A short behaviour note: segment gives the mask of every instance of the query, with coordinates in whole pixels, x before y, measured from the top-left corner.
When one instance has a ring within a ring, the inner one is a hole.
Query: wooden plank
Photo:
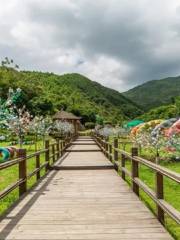
[[[88,149],[90,150],[82,149],[79,150],[75,149],[67,149],[64,151],[69,152],[87,152],[85,153],[90,152],[101,152],[101,150],[99,149]]]
[[[61,171],[52,170],[42,182],[35,188],[1,219],[0,226],[0,239],[30,240],[61,239],[88,239],[92,240],[99,239],[108,239],[116,240],[121,239],[172,240],[172,238],[149,210],[142,203],[122,179],[118,176],[117,172],[113,169],[113,164],[100,152],[74,152],[68,153],[60,160],[56,166]],[[92,169],[84,171],[80,167]],[[101,166],[109,169],[97,169]],[[80,149],[83,146],[75,146]],[[73,168],[77,168],[75,172]]]
[[[66,150],[74,150],[79,151],[83,150],[87,151],[96,150],[100,150],[100,148],[96,145],[80,145],[82,146],[77,145],[73,145],[71,146]]]
[[[86,153],[82,152],[70,152],[59,165],[62,166],[104,166],[112,166],[112,163],[108,161],[107,160],[101,152],[93,152],[89,153],[88,151],[88,156],[90,153],[90,157],[85,157],[86,155]]]
[[[106,165],[108,166],[102,165],[103,166],[98,165],[100,166],[54,166],[53,169],[58,170],[103,170],[114,169],[114,166]]]

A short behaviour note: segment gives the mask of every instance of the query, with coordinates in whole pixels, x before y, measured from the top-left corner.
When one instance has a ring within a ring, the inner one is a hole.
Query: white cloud
[[[180,67],[180,4],[179,0],[110,0],[112,1],[104,0],[93,1],[87,0],[47,0],[43,1],[39,0],[28,0],[24,1],[18,0],[0,0],[0,54],[1,60],[6,56],[14,59],[20,65],[22,69],[30,69],[54,72],[56,73],[75,72],[79,72],[100,83],[121,91],[148,80],[178,74]]]
[[[123,88],[124,83],[123,78],[124,76],[125,78],[128,73],[129,75],[130,68],[126,65],[125,65],[121,62],[112,58],[104,56],[101,56],[96,58],[79,65],[77,69],[77,72],[85,74],[91,79],[95,80],[98,79],[100,83],[102,83],[106,86],[111,87],[116,89]]]

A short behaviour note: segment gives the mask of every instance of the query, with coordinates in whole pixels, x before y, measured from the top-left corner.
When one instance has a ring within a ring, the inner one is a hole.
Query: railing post
[[[122,179],[126,180],[125,179],[125,171],[124,173],[123,168],[125,168],[125,163],[126,159],[124,154],[121,154],[121,173]]]
[[[118,148],[118,138],[114,138],[114,157],[114,161],[118,161],[118,151],[116,150],[115,149]]]
[[[64,140],[64,146],[66,150],[67,144],[67,136]]]
[[[103,137],[99,136],[99,140],[98,140],[100,144],[101,148],[102,151],[103,149],[102,138]]]
[[[109,160],[112,161],[112,145],[111,144],[107,144],[109,145]]]
[[[105,138],[106,137],[102,136],[102,142],[103,140],[102,144],[103,148],[103,152],[105,155]]]
[[[106,139],[107,138],[103,137],[103,141],[105,141],[103,143],[104,153],[106,156]]]
[[[99,136],[99,144],[100,142],[102,153],[103,151],[103,144],[102,140],[103,142],[102,136]]]
[[[100,140],[102,148],[102,152],[104,153],[104,145],[103,140],[104,140],[103,136],[100,136]]]
[[[67,148],[68,142],[68,138],[66,136],[64,139],[63,145],[64,143],[63,147],[64,145],[64,153]]]
[[[107,136],[105,139],[105,154],[108,158],[108,154],[109,142],[109,138]]]
[[[63,154],[64,154],[66,143],[66,139],[64,137],[63,142]]]
[[[102,144],[102,139],[101,135],[98,135],[97,138],[99,143],[101,147],[101,151],[103,147]]]
[[[163,175],[161,173],[157,172],[156,173],[156,195],[157,199],[163,199],[164,197],[163,181]],[[157,217],[160,222],[164,225],[164,212],[162,208],[157,204]]]
[[[40,167],[40,156],[38,153],[36,156],[36,169],[39,169]],[[40,178],[40,172],[39,170],[36,174],[36,180],[38,181]]]
[[[139,166],[138,162],[133,159],[134,156],[138,156],[138,148],[132,148],[131,152],[132,154],[132,188],[135,194],[139,196],[139,186],[134,182],[134,178],[138,178],[139,176]]]
[[[101,141],[99,136],[96,135],[94,136],[96,141],[102,151],[102,148]]]
[[[60,143],[58,138],[57,140],[57,161],[59,159],[60,155]]]
[[[45,154],[45,161],[47,162],[46,169],[46,173],[48,171],[50,166],[50,164],[49,160],[50,162],[49,153],[50,155],[49,150],[49,140],[46,140],[45,143],[45,149],[47,150]]]
[[[60,146],[61,149],[61,157],[63,154],[63,143],[62,139],[60,143],[61,147]]]
[[[54,163],[56,159],[55,158],[55,144],[53,142],[52,149],[52,155],[53,163]]]
[[[23,158],[23,160],[19,162],[19,180],[23,180],[23,181],[19,186],[19,196],[22,196],[27,190],[27,173],[26,158],[26,149],[19,149],[18,153],[18,157],[21,158]]]

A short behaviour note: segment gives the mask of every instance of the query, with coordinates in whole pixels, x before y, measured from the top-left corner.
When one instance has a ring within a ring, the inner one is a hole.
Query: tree
[[[19,69],[19,66],[16,64],[14,64],[14,60],[12,59],[7,58],[9,57],[5,57],[5,59],[1,61],[1,65],[2,67],[7,69],[11,68],[12,69],[17,69],[15,70]]]
[[[175,102],[175,103],[177,110],[177,116],[180,116],[180,96],[178,97],[176,97]]]

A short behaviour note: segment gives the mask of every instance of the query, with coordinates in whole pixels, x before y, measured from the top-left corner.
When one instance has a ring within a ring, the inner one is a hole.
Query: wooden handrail
[[[3,163],[0,164],[0,170],[3,170],[17,164],[25,159],[23,158],[19,158]]]
[[[21,182],[22,184],[24,180],[22,179],[19,180],[14,183],[10,185],[2,191],[0,193],[0,200],[4,198],[5,197],[19,186],[20,186]]]
[[[43,149],[41,150],[29,155],[27,155],[26,159],[30,159],[38,155],[40,155],[48,151],[48,149]]]
[[[180,182],[180,174],[172,171],[166,168],[151,162],[143,158],[138,156],[138,148],[132,148],[131,154],[123,150],[118,148],[117,140],[114,140],[114,143],[108,143],[107,140],[103,140],[101,136],[94,135],[96,141],[106,156],[108,156],[110,160],[114,163],[115,169],[121,169],[121,177],[126,181],[126,175],[128,175],[132,183],[132,189],[137,196],[139,196],[139,188],[145,192],[157,205],[157,217],[160,222],[164,225],[164,213],[167,214],[179,224],[180,224],[180,212],[164,200],[164,188],[163,177],[166,177],[179,184]],[[144,165],[155,172],[156,180],[155,182],[156,186],[155,187],[156,191],[154,191],[147,186],[139,177],[139,164]],[[125,167],[125,163],[127,159],[131,160],[132,165],[131,172]],[[109,148],[114,151],[114,159],[112,159],[112,155],[106,148],[107,145],[112,147]],[[120,159],[120,163],[118,162]]]
[[[0,164],[0,171],[5,169],[10,168],[15,165],[19,165],[19,179],[14,183],[13,183],[0,192],[0,199],[2,199],[5,197],[14,190],[19,187],[19,196],[23,195],[27,190],[27,180],[36,175],[36,179],[37,181],[41,178],[40,173],[40,172],[44,167],[46,170],[46,172],[50,170],[50,165],[51,157],[53,160],[53,164],[64,154],[65,150],[70,143],[72,139],[70,138],[69,138],[64,140],[55,142],[50,144],[49,140],[45,141],[45,149],[40,150],[32,154],[28,155],[26,155],[26,149],[19,149],[18,152],[18,158],[15,159],[4,163]],[[27,174],[27,160],[34,158],[35,156],[36,167],[31,173]],[[42,164],[40,164],[40,158],[42,154],[45,154],[45,162]]]
[[[14,160],[8,161],[4,163],[1,163],[0,166],[0,170],[3,170],[19,163],[23,161],[24,161],[25,158],[21,157],[15,159]],[[26,155],[26,159],[30,159],[38,155],[46,152],[47,150],[48,152],[48,149],[44,149],[42,150],[41,150],[35,153],[31,154],[27,156]]]
[[[180,183],[180,174],[177,173],[170,170],[166,168],[151,162],[140,157],[136,156],[137,157],[133,157],[133,160],[138,162],[158,172],[171,179],[172,180],[177,181],[175,182]]]

